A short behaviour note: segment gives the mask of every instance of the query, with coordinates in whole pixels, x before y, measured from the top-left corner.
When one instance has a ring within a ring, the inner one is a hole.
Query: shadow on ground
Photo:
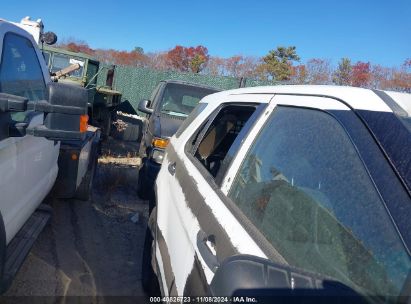
[[[104,301],[98,296],[144,296],[141,286],[141,264],[144,236],[148,214],[147,202],[139,200],[136,191],[138,175],[138,169],[132,166],[100,163],[97,169],[92,199],[87,202],[76,200],[53,199],[49,198],[47,202],[53,207],[53,216],[51,222],[43,231],[13,282],[5,296],[46,296],[42,302],[57,303],[66,301],[59,296],[87,296],[87,303],[100,302]]]

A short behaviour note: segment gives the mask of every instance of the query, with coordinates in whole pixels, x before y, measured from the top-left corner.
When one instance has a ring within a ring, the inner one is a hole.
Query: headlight
[[[156,163],[161,164],[162,164],[164,156],[164,151],[160,150],[154,149],[152,153],[152,158]]]
[[[165,149],[167,147],[169,140],[167,139],[160,138],[154,137],[152,141],[152,143],[153,147],[158,148]]]

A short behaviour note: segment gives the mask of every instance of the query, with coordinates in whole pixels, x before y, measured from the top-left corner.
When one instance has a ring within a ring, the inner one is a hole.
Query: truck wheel
[[[149,199],[150,195],[150,191],[146,178],[145,173],[145,169],[144,164],[143,164],[139,171],[138,181],[137,188],[137,193],[140,198],[144,200],[145,200]]]
[[[0,212],[0,294],[4,293],[6,290],[5,286],[6,287],[3,276],[4,275],[4,271],[6,259],[6,252],[7,248],[6,241],[6,233],[2,215]]]
[[[83,179],[76,192],[75,197],[76,198],[80,200],[87,201],[89,200],[92,192],[92,188],[95,172],[97,165],[97,163],[98,159],[96,154],[95,156],[92,165],[86,173]]]
[[[150,296],[160,296],[160,290],[158,280],[156,275],[153,270],[151,262],[152,254],[153,238],[151,232],[149,228],[147,228],[146,231],[144,245],[141,271],[142,277],[142,286],[144,291]]]

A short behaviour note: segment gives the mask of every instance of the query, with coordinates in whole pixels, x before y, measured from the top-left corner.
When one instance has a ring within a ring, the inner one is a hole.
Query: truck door
[[[35,137],[28,135],[21,137],[11,137],[8,133],[8,126],[19,123],[26,123],[32,126],[43,124],[43,114],[28,111],[26,112],[2,113],[0,117],[2,128],[0,139],[0,191],[1,195],[0,208],[5,226],[7,243],[11,240],[49,191],[54,183],[58,171],[57,163],[59,144],[40,137]],[[23,31],[8,29],[8,24],[3,24],[0,28],[1,63],[0,68],[0,92],[26,97],[34,101],[46,99],[46,81],[50,81],[44,62],[43,58],[32,39]]]

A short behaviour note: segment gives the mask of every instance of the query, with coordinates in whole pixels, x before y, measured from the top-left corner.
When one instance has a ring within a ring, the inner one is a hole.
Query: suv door
[[[399,296],[407,281],[411,265],[408,250],[387,208],[387,202],[376,185],[373,170],[378,167],[378,175],[390,176],[390,192],[397,193],[397,199],[404,190],[373,138],[361,121],[349,108],[339,101],[329,98],[305,96],[279,95],[274,97],[272,103],[274,107],[266,122],[252,142],[244,144],[223,181],[223,191],[229,198],[227,204],[233,206],[232,211],[269,258],[275,260],[281,255],[285,264],[332,278],[352,288],[361,294],[386,297]]]
[[[256,95],[230,96],[218,101],[221,106],[213,109],[206,107],[200,115],[196,110],[192,115],[199,115],[187,129],[171,139],[163,164],[156,182],[157,211],[157,222],[155,254],[159,266],[157,274],[161,281],[165,295],[204,295],[209,293],[208,286],[220,261],[240,251],[246,253],[264,257],[264,254],[236,220],[221,199],[220,184],[223,176],[246,134],[250,131],[257,119],[261,115],[272,95]],[[204,99],[215,98],[222,98],[217,94]]]
[[[0,117],[4,135],[0,140],[0,192],[2,196],[0,208],[6,231],[7,244],[10,241],[41,202],[51,188],[57,175],[57,161],[59,144],[42,138],[28,135],[21,137],[9,137],[7,129],[10,125],[18,123],[27,123],[31,126],[43,124],[43,114],[27,111],[28,112],[3,113]],[[27,34],[11,32],[3,25],[0,29],[0,35],[3,39],[1,49],[0,82],[0,92],[12,94],[26,97],[33,101],[46,99],[46,83],[49,79],[46,69],[42,67],[39,60],[44,60],[36,47],[33,40],[26,38]]]

